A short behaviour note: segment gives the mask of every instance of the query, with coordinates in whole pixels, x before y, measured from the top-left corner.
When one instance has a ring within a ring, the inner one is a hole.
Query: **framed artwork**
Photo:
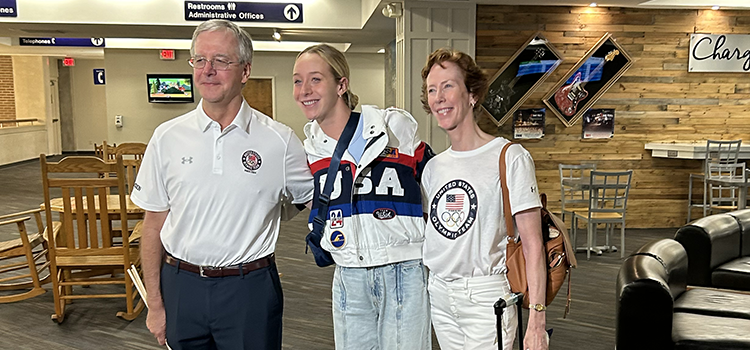
[[[582,131],[582,139],[608,139],[613,137],[614,131],[614,127],[615,109],[589,109],[583,114]]]
[[[498,126],[502,125],[513,116],[514,112],[528,99],[533,92],[559,65],[562,61],[562,56],[539,31],[528,39],[521,47],[491,79],[488,93],[482,105],[482,113],[488,116]]]
[[[545,105],[568,127],[574,125],[588,109],[592,107],[596,102],[629,68],[633,62],[631,56],[612,38],[610,33],[606,33],[564,76],[543,98]]]
[[[538,109],[519,109],[515,111],[513,118],[513,135],[514,139],[540,139],[544,137],[545,125],[545,120],[546,108],[540,108]]]

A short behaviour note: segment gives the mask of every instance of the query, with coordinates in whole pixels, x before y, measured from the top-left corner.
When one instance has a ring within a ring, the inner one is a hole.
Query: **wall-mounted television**
[[[194,102],[193,91],[193,82],[191,74],[147,74],[148,101],[152,103],[190,103]]]

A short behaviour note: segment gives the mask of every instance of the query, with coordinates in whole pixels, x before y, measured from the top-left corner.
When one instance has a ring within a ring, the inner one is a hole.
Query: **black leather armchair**
[[[723,214],[712,215],[695,221],[679,229],[674,238],[682,244],[687,252],[689,269],[688,284],[694,286],[701,286],[750,291],[750,209]]]
[[[687,289],[689,259],[685,250],[680,243],[670,239],[663,239],[646,244],[623,262],[617,278],[616,327],[616,342],[618,350],[629,349],[645,350],[650,349],[750,349],[750,295],[710,289]]]

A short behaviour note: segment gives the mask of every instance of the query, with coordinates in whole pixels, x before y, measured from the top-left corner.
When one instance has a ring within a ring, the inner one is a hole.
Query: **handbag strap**
[[[500,155],[499,164],[500,178],[502,193],[503,205],[503,209],[505,220],[507,236],[511,238],[515,238],[514,230],[514,226],[510,203],[509,193],[507,184],[506,173],[506,164],[505,160],[507,151],[510,146],[514,144],[513,142],[508,142],[503,148]]]
[[[342,133],[339,138],[328,168],[327,176],[325,184],[318,198],[319,206],[317,214],[313,220],[313,231],[321,236],[325,224],[330,202],[330,197],[333,187],[333,183],[336,177],[343,154],[348,147],[359,122],[360,113],[352,112]]]

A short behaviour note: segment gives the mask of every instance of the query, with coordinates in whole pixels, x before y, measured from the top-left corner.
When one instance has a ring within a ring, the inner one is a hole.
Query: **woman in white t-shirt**
[[[422,73],[422,101],[424,109],[435,117],[438,125],[447,132],[453,146],[428,162],[422,178],[425,208],[428,217],[423,254],[424,263],[430,269],[429,288],[432,321],[441,349],[497,349],[496,323],[492,305],[501,297],[510,294],[505,262],[507,239],[503,210],[499,172],[499,158],[501,150],[508,140],[485,133],[476,125],[475,114],[488,91],[488,79],[468,54],[451,49],[438,49],[430,55]],[[540,350],[548,347],[544,306],[546,283],[542,246],[540,203],[532,158],[523,147],[514,144],[506,153],[507,175],[512,214],[522,240],[528,279],[531,309],[522,349]],[[516,307],[510,305],[502,316],[503,349],[511,350],[517,328]]]

